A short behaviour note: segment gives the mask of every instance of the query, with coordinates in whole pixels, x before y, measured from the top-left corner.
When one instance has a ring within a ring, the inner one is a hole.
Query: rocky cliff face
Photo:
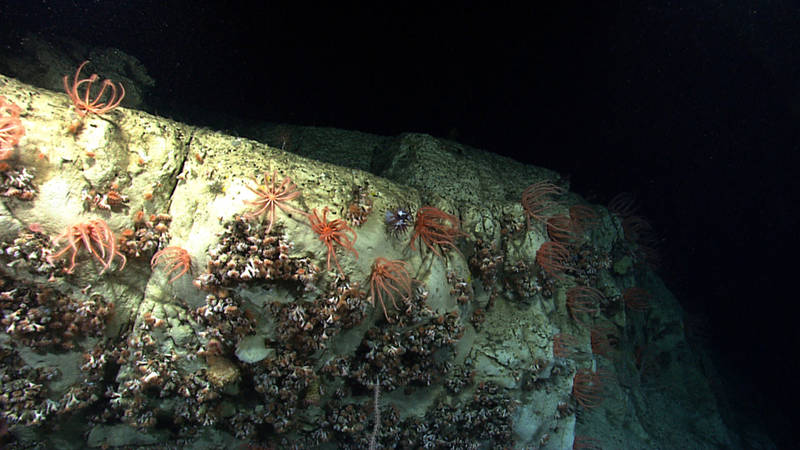
[[[733,445],[687,334],[679,305],[650,268],[653,253],[642,236],[647,230],[631,210],[587,204],[553,173],[422,134],[382,137],[329,129],[287,127],[263,131],[272,146],[124,109],[87,117],[78,125],[69,97],[0,77],[0,95],[20,107],[25,134],[2,168],[0,303],[1,418],[8,431],[2,438],[9,449],[37,443],[51,449],[166,444],[186,447],[252,445],[343,448],[566,448],[695,448]],[[326,155],[324,163],[300,155]],[[403,228],[392,220],[407,213]],[[21,182],[32,195],[19,196]]]

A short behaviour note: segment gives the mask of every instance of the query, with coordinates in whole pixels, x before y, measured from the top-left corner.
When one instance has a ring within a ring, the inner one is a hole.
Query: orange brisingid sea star
[[[391,323],[386,307],[384,296],[390,299],[395,309],[398,309],[395,299],[396,295],[412,297],[412,286],[413,280],[410,276],[407,269],[408,263],[401,260],[389,260],[383,257],[379,257],[374,260],[370,277],[370,301],[374,307],[376,297],[381,304],[385,316],[388,322]]]
[[[280,185],[276,185],[277,172],[274,170],[271,177],[264,171],[264,183],[260,186],[254,178],[253,181],[257,183],[257,187],[245,186],[259,197],[253,201],[245,200],[245,203],[257,206],[257,210],[243,215],[247,219],[256,217],[265,212],[267,212],[269,224],[265,233],[269,234],[275,221],[276,212],[276,208],[279,208],[285,212],[292,212],[305,215],[305,213],[287,204],[288,201],[295,199],[300,196],[300,193],[295,185],[288,176],[283,179]]]
[[[68,227],[64,233],[54,238],[54,243],[66,238],[69,244],[48,258],[51,263],[69,251],[73,252],[70,259],[71,265],[65,272],[72,274],[76,266],[76,259],[80,249],[85,248],[87,252],[100,262],[102,266],[101,274],[111,267],[111,263],[115,257],[119,257],[122,261],[119,267],[120,271],[126,265],[126,257],[118,250],[116,238],[105,221],[101,219],[95,219],[85,222],[77,223]]]
[[[166,275],[167,276],[177,271],[176,275],[169,280],[170,284],[182,276],[186,273],[191,271],[191,257],[187,250],[176,246],[169,246],[155,253],[151,260],[151,267],[154,268],[159,264],[163,262],[170,267]]]
[[[328,270],[330,270],[331,255],[340,273],[344,273],[339,264],[335,251],[334,244],[338,244],[347,250],[352,251],[358,259],[358,253],[353,247],[357,238],[355,231],[351,229],[343,219],[335,219],[330,221],[326,220],[329,209],[327,205],[323,210],[321,218],[315,208],[311,214],[306,215],[309,220],[312,229],[318,236],[319,240],[323,242],[328,249],[327,266]],[[346,234],[348,233],[352,234],[352,239]]]
[[[78,68],[73,79],[72,84],[69,83],[69,76],[64,76],[63,81],[64,87],[66,92],[72,101],[79,116],[83,117],[90,113],[99,114],[104,114],[119,106],[125,95],[125,90],[121,83],[118,84],[119,92],[117,86],[112,81],[107,79],[103,81],[100,87],[99,92],[95,89],[96,96],[93,100],[89,98],[93,91],[92,87],[99,78],[98,74],[92,74],[89,78],[79,79],[80,73],[84,67],[89,61],[84,61]],[[106,93],[108,94],[105,101],[102,101]],[[78,92],[82,89],[85,89],[84,93]]]

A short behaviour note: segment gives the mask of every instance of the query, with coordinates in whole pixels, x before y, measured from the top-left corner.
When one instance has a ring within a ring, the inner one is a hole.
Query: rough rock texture
[[[0,416],[9,433],[0,437],[9,449],[37,443],[48,449],[167,444],[193,448],[247,444],[331,448],[491,448],[568,448],[575,442],[587,448],[696,448],[737,446],[721,419],[703,369],[687,339],[680,306],[647,265],[649,254],[626,218],[567,193],[548,197],[547,214],[585,222],[570,236],[564,270],[544,271],[536,252],[557,233],[533,218],[529,226],[519,197],[528,184],[545,180],[567,189],[556,174],[425,135],[409,134],[388,138],[328,129],[294,128],[283,137],[265,139],[271,146],[125,109],[87,118],[75,134],[67,130],[76,117],[67,95],[36,89],[0,75],[0,94],[21,108],[26,133],[2,174],[6,184],[24,169],[33,173],[34,199],[3,196],[0,214],[2,329],[0,335],[3,383]],[[414,229],[393,232],[385,225],[385,211],[402,206],[416,212],[428,204],[458,218],[437,220],[456,245],[409,245]],[[409,291],[400,283],[384,293],[387,318],[369,285],[375,258],[404,261],[413,285]],[[267,176],[277,186],[288,176],[301,194],[285,201],[270,230],[268,213],[254,216],[256,191],[270,189]],[[357,236],[350,251],[340,246],[353,236],[336,223],[335,261],[306,216],[329,207],[327,220],[344,219]],[[185,249],[191,263],[177,256],[150,267],[155,252],[169,246]],[[326,148],[336,149],[325,163],[279,149],[280,145],[296,153],[324,156]],[[374,429],[376,390],[382,424]],[[101,218],[116,239],[103,240]],[[77,266],[68,274],[73,252]]]
[[[63,91],[63,76],[68,75],[71,80],[78,65],[87,59],[91,62],[82,72],[83,76],[87,77],[94,73],[101,73],[119,83],[123,84],[127,91],[122,106],[140,109],[147,109],[146,98],[155,84],[155,80],[150,77],[142,63],[133,56],[114,48],[102,48],[90,47],[83,43],[64,37],[48,40],[36,34],[30,33],[20,40],[18,47],[0,49],[0,72],[32,85],[58,91]]]

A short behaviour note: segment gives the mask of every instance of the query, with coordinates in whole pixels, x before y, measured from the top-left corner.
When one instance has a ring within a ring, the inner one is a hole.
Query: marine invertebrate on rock
[[[544,271],[548,275],[559,280],[563,279],[564,272],[574,268],[569,264],[570,257],[570,253],[567,247],[561,243],[553,241],[547,241],[541,245],[536,254],[536,262]]]
[[[583,313],[593,315],[599,312],[599,305],[604,299],[603,294],[597,289],[585,286],[574,286],[567,291],[567,295],[566,304],[572,318],[581,325],[585,325],[585,323],[579,319],[578,314]]]
[[[414,223],[413,214],[409,206],[399,206],[386,211],[385,218],[385,222],[388,232],[397,237],[405,233]]]
[[[311,390],[318,385],[319,376],[308,362],[292,351],[286,351],[273,358],[268,358],[258,364],[248,367],[255,391],[259,393],[262,401],[268,405],[263,414],[264,422],[271,424],[277,433],[284,433],[292,429],[299,417],[298,410],[303,408],[305,399],[311,394]]]
[[[62,404],[58,399],[54,399],[51,391],[48,387],[49,381],[56,377],[60,376],[60,371],[53,367],[40,367],[34,368],[24,362],[17,351],[10,349],[4,349],[0,354],[2,365],[0,369],[0,374],[3,378],[3,382],[0,386],[0,397],[2,401],[0,405],[0,445],[7,449],[6,444],[15,445],[3,437],[10,431],[15,431],[21,426],[42,425],[51,417],[61,412]]]
[[[222,356],[208,356],[206,360],[208,367],[205,373],[207,380],[218,388],[222,388],[237,381],[241,376],[239,368],[227,358]]]
[[[637,258],[646,262],[652,266],[657,267],[660,259],[657,250],[660,240],[657,234],[650,223],[642,217],[634,215],[634,216],[625,217],[622,221],[622,226],[625,238],[627,241],[635,246],[633,253]]]
[[[31,273],[50,277],[57,271],[63,269],[63,264],[55,266],[48,261],[48,256],[52,254],[51,237],[43,232],[40,225],[36,223],[31,223],[27,230],[22,230],[11,242],[5,241],[0,242],[0,255],[6,260],[11,260],[5,264],[8,267],[13,267],[16,271],[25,270]]]
[[[621,192],[612,198],[609,202],[608,207],[609,211],[622,219],[633,215],[637,212],[638,208],[635,195],[627,192]]]
[[[327,205],[323,210],[321,218],[315,208],[312,213],[307,215],[312,229],[318,236],[319,240],[323,242],[328,249],[327,264],[328,271],[330,268],[331,257],[332,257],[340,273],[343,273],[336,254],[334,244],[337,244],[347,250],[352,251],[358,259],[358,253],[353,247],[357,238],[355,231],[351,229],[343,219],[335,219],[330,221],[326,220],[329,209]],[[352,234],[352,241],[348,235],[348,233]]]
[[[269,224],[266,231],[267,235],[270,232],[275,221],[276,211],[276,207],[288,213],[292,212],[305,215],[305,213],[295,208],[288,205],[287,202],[299,197],[300,193],[295,185],[287,175],[280,184],[276,186],[277,171],[273,171],[271,178],[264,171],[264,183],[260,185],[254,178],[253,180],[258,185],[254,188],[250,186],[246,186],[251,192],[255,193],[258,197],[255,201],[250,201],[244,200],[246,204],[254,205],[259,208],[255,211],[245,214],[244,217],[248,219],[255,217],[267,211]]]
[[[388,322],[392,322],[388,315],[384,300],[384,296],[388,297],[397,311],[398,307],[394,299],[395,295],[412,295],[412,280],[407,269],[408,263],[401,260],[389,260],[383,257],[379,257],[374,260],[370,277],[370,295],[369,300],[374,307],[376,296],[383,309],[386,318]]]
[[[566,192],[564,188],[556,185],[549,181],[539,181],[528,186],[523,192],[521,197],[521,201],[525,214],[528,227],[530,229],[530,219],[536,220],[542,223],[546,223],[547,218],[557,204],[550,198],[555,195],[560,195]]]
[[[351,201],[347,206],[345,214],[345,217],[350,224],[355,227],[359,227],[365,223],[370,213],[372,212],[373,202],[369,195],[369,186],[366,182],[364,186],[358,185],[353,188]]]
[[[585,352],[581,348],[580,343],[576,337],[572,335],[564,333],[558,333],[553,336],[553,356],[557,358],[570,359],[577,359],[578,356],[582,357],[585,356]]]
[[[32,200],[36,193],[36,188],[33,183],[34,176],[33,169],[30,170],[25,167],[12,167],[4,162],[0,162],[0,195],[6,197],[13,197],[22,200]]]
[[[169,225],[172,220],[171,216],[167,214],[151,214],[148,216],[141,210],[135,213],[133,217],[134,229],[124,229],[119,240],[120,251],[130,257],[138,257],[151,252],[157,248],[166,246],[171,239],[169,231]]]
[[[597,214],[592,208],[586,205],[574,204],[569,209],[569,215],[563,214],[554,215],[545,220],[547,233],[551,240],[560,242],[566,245],[576,246],[580,243],[586,230],[597,222]]]
[[[591,409],[599,406],[603,399],[602,395],[603,387],[603,377],[601,372],[594,372],[589,369],[580,369],[574,374],[573,383],[572,396],[579,405],[587,409]]]
[[[426,319],[426,323],[415,321],[413,326],[404,325],[401,320],[406,314],[400,317],[396,326],[388,327],[372,327],[367,331],[354,355],[347,359],[341,358],[329,362],[323,372],[337,373],[350,378],[366,388],[372,386],[376,377],[380,378],[382,387],[388,392],[411,383],[428,386],[448,370],[448,353],[437,353],[447,349],[451,350],[462,336],[464,329],[457,311]]]
[[[473,274],[479,277],[485,290],[489,293],[489,305],[493,304],[495,299],[499,292],[498,279],[498,271],[504,267],[504,262],[505,258],[504,251],[491,241],[478,238],[475,243],[473,255],[469,258],[469,266]]]
[[[118,209],[122,207],[126,207],[129,200],[128,196],[121,194],[118,190],[116,183],[104,193],[94,189],[84,189],[82,192],[82,197],[86,209],[96,208],[109,211],[113,209]]]
[[[597,224],[598,218],[596,211],[588,205],[576,204],[569,207],[569,215],[573,228],[576,233],[580,234],[590,227]]]
[[[467,386],[473,383],[476,371],[473,368],[469,368],[463,365],[456,365],[449,373],[447,378],[443,382],[444,386],[450,394],[457,395],[463,391]]]
[[[151,260],[151,267],[154,268],[163,261],[165,262],[171,267],[165,275],[168,276],[177,270],[179,272],[169,280],[170,284],[182,276],[187,272],[191,272],[191,257],[187,250],[176,246],[169,246],[155,253]]]
[[[328,342],[342,330],[351,328],[359,324],[365,316],[368,308],[366,299],[367,294],[359,288],[358,283],[351,283],[346,276],[336,276],[325,291],[321,293],[313,302],[273,302],[268,306],[275,320],[277,337],[284,346],[303,355],[309,355],[322,348],[326,348]]]
[[[412,250],[416,250],[415,246],[415,242],[418,238],[432,251],[438,256],[442,256],[439,250],[448,247],[458,250],[455,244],[455,239],[459,237],[466,236],[466,234],[460,230],[460,220],[454,215],[448,214],[437,208],[430,206],[423,206],[417,211],[416,218],[414,225],[414,231],[409,244]]]
[[[207,271],[195,279],[194,284],[199,288],[213,291],[219,287],[243,283],[290,281],[307,292],[314,290],[319,271],[309,258],[298,258],[289,255],[293,245],[277,226],[270,234],[265,233],[266,226],[262,223],[250,223],[241,216],[237,216],[234,220],[226,224],[218,245],[210,250]]]
[[[25,130],[20,120],[20,108],[10,102],[4,97],[0,95],[0,160],[4,160],[10,157],[14,147],[16,146],[21,138],[24,134]]]
[[[68,350],[74,348],[80,339],[87,336],[99,337],[103,335],[107,320],[114,313],[114,305],[99,294],[94,294],[87,298],[73,298],[55,289],[51,285],[15,280],[0,272],[0,310],[5,311],[0,320],[1,330],[13,337],[16,343],[37,349],[41,349],[53,347]]]
[[[470,283],[466,279],[459,277],[455,271],[449,271],[446,275],[447,282],[451,285],[450,295],[456,297],[456,301],[460,304],[463,305],[471,301],[474,296],[474,292]]]
[[[575,229],[569,216],[565,215],[556,215],[548,218],[545,220],[547,233],[551,240],[567,245],[571,245],[576,238],[577,234]]]
[[[68,226],[64,233],[54,238],[54,243],[66,238],[69,244],[48,258],[51,261],[60,257],[70,250],[72,251],[71,264],[66,273],[72,273],[76,265],[76,258],[82,246],[100,262],[103,267],[100,274],[109,269],[114,258],[118,255],[122,260],[119,270],[123,269],[126,263],[126,258],[118,249],[115,236],[105,221],[101,219],[93,219]]]
[[[72,84],[69,83],[69,76],[64,76],[63,81],[65,90],[72,101],[79,116],[83,117],[90,113],[99,114],[103,114],[110,111],[119,106],[125,95],[125,91],[123,85],[119,84],[119,94],[118,96],[117,86],[109,79],[104,80],[94,99],[90,100],[91,91],[94,84],[100,77],[96,74],[92,74],[89,78],[79,79],[81,70],[90,61],[86,60],[78,68],[73,78]],[[104,96],[107,92],[107,99],[103,102]],[[86,91],[82,95],[80,91],[82,89]]]
[[[600,355],[607,357],[615,350],[619,341],[616,328],[615,329],[612,324],[607,326],[593,326],[590,331],[590,336],[592,353],[596,355]]]
[[[540,284],[532,269],[532,265],[521,259],[512,264],[510,262],[505,267],[505,276],[503,282],[507,289],[514,293],[517,298],[522,301],[527,301],[535,296],[539,292],[547,293],[547,284]]]
[[[622,300],[625,304],[625,307],[633,311],[644,311],[648,309],[652,298],[652,295],[645,289],[637,287],[630,287],[623,292],[622,296]]]
[[[227,348],[231,347],[240,341],[242,337],[254,333],[256,324],[256,318],[252,313],[245,309],[241,298],[229,289],[217,288],[205,298],[206,304],[199,307],[190,313],[195,320],[206,327],[205,336],[209,339],[205,352],[200,356],[219,355],[227,352]]]

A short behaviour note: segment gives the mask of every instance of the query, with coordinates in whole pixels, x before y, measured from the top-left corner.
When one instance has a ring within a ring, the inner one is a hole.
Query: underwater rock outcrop
[[[0,357],[2,442],[9,448],[38,444],[51,449],[164,444],[191,448],[205,443],[308,448],[567,448],[576,443],[586,448],[688,448],[729,445],[730,439],[705,376],[686,335],[680,307],[649,266],[651,249],[631,236],[629,216],[582,200],[557,174],[426,135],[408,134],[388,139],[352,132],[350,163],[360,151],[375,173],[313,160],[264,144],[122,108],[85,117],[79,127],[70,127],[76,117],[68,95],[36,89],[0,75],[0,95],[18,107],[25,133],[1,164],[5,184],[23,180],[32,194],[23,199],[6,189],[0,214]],[[381,273],[379,302],[370,286],[375,261],[385,264],[401,260]],[[303,133],[334,139],[347,131],[307,128]],[[400,207],[405,215],[402,230],[386,222]]]

